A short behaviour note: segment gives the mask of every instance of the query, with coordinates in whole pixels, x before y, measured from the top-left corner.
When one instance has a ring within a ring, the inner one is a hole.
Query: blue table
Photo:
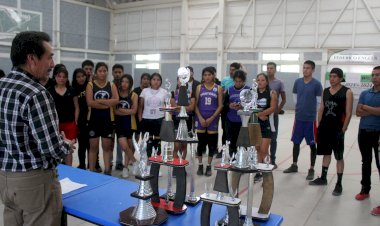
[[[114,180],[106,182],[100,185],[73,195],[71,194],[63,198],[64,211],[68,214],[96,224],[105,225],[114,225],[120,226],[119,221],[119,212],[120,212],[138,203],[138,200],[130,196],[130,194],[138,189],[138,184],[130,181],[115,178]],[[189,206],[186,212],[181,215],[169,215],[168,221],[163,225],[190,225],[195,226],[200,225],[200,215],[202,202],[194,207]],[[73,170],[60,167],[59,172],[61,175],[65,175],[76,182],[83,183],[91,177],[104,177],[104,175],[83,171],[84,175],[83,181],[79,178],[77,173],[78,169]],[[225,213],[225,207],[218,205],[213,205],[211,216],[211,226],[216,221],[223,217]],[[284,219],[280,216],[272,213],[270,219],[266,222],[259,222],[255,221],[255,223],[264,226],[279,226]],[[73,179],[69,174],[74,172],[76,179]]]
[[[60,180],[65,178],[68,177],[71,181],[83,184],[87,184],[88,185],[77,190],[67,193],[63,195],[63,199],[94,189],[98,187],[116,180],[118,180],[118,178],[102,174],[92,172],[60,164],[57,168],[58,170],[58,179]]]

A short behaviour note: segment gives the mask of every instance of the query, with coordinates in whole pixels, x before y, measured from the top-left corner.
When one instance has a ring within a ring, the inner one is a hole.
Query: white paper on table
[[[60,180],[61,187],[62,193],[63,194],[69,193],[70,192],[81,188],[87,186],[87,184],[82,184],[71,181],[70,179],[66,177],[66,178]]]

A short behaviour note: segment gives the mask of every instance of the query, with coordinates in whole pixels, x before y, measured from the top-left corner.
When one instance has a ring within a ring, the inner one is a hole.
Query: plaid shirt
[[[40,168],[47,169],[54,168],[65,155],[69,153],[69,145],[65,143],[59,132],[58,119],[53,99],[47,90],[41,85],[33,79],[32,75],[25,72],[20,69],[14,68],[9,74],[0,80],[0,171],[24,172]]]

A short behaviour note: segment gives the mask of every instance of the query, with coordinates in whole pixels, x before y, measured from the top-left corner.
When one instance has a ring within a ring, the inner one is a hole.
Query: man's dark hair
[[[113,64],[112,71],[116,69],[120,69],[124,71],[124,67],[120,64],[115,64],[114,66]]]
[[[28,54],[32,54],[36,55],[39,60],[45,52],[45,48],[43,45],[43,41],[50,42],[51,40],[48,34],[43,32],[33,31],[24,31],[26,32],[21,32],[16,35],[12,42],[10,57],[12,62],[13,66],[18,66],[26,64]]]
[[[240,63],[235,62],[231,64],[230,67],[234,67],[236,70],[240,69],[241,66]]]
[[[304,64],[306,64],[311,65],[313,70],[315,69],[315,63],[313,61],[309,60],[305,61]]]
[[[94,62],[90,60],[84,60],[82,63],[82,68],[84,68],[86,66],[92,66],[94,69]]]
[[[234,81],[236,78],[240,78],[243,82],[246,82],[246,77],[247,73],[241,70],[237,70],[234,72],[233,79]]]
[[[380,66],[377,66],[372,69],[374,70],[380,70]]]
[[[151,79],[151,75],[148,73],[143,73],[140,78],[140,82],[146,77],[147,77],[149,81]]]
[[[0,78],[5,77],[5,73],[1,68],[0,71]]]
[[[267,65],[267,66],[271,65],[274,66],[275,70],[277,67],[276,63],[272,62],[268,62]]]

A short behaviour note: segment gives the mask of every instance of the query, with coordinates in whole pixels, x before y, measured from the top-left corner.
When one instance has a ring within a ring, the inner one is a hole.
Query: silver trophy
[[[154,221],[157,215],[155,210],[152,205],[150,199],[147,200],[139,199],[138,205],[133,209],[132,216],[134,218],[141,221],[144,220],[148,220],[152,219]]]
[[[240,168],[247,168],[249,167],[248,158],[248,153],[245,148],[240,146],[239,148],[238,146],[238,150],[235,156],[236,160],[235,167]]]
[[[176,140],[181,141],[187,141],[188,135],[188,130],[186,122],[186,120],[188,117],[186,110],[186,106],[190,105],[189,104],[186,85],[190,78],[190,72],[187,68],[183,67],[180,67],[177,72],[179,81],[180,81],[181,86],[179,87],[177,104],[180,106],[180,112],[177,116],[180,120],[177,133]]]
[[[174,157],[173,159],[173,151],[174,147],[173,142],[166,142],[163,146],[163,152],[162,156],[163,156],[162,158],[163,162],[169,162],[173,161]]]
[[[195,141],[197,141],[197,136],[196,132],[192,131],[191,132],[192,136],[191,141],[194,141],[190,143],[190,153],[189,168],[190,174],[189,172],[190,182],[190,189],[189,194],[187,197],[187,202],[196,204],[199,200],[199,197],[196,197],[195,192],[195,188],[194,169],[194,162],[196,146],[197,145]]]
[[[253,83],[251,88],[252,94],[252,99],[251,108],[255,110],[257,109],[257,103],[258,95],[257,91],[258,85],[255,78],[254,80],[253,78]]]
[[[171,106],[170,102],[171,98],[171,91],[170,93],[171,84],[170,80],[168,78],[164,81],[166,81],[165,86],[166,91],[167,89],[167,93],[165,97],[165,106],[166,108],[170,108]]]
[[[253,102],[253,92],[249,89],[245,89],[240,92],[240,102],[243,107],[243,111],[246,112],[247,112],[252,108]]]
[[[146,152],[147,146],[147,142],[149,139],[149,133],[145,133],[143,138],[141,138],[141,133],[140,136],[139,142],[136,141],[134,134],[133,134],[132,138],[132,142],[136,152],[140,155],[140,157],[138,161],[137,159],[134,165],[134,167],[135,169],[137,165],[137,171],[136,169],[135,175],[143,177],[150,174],[148,173],[150,172],[147,173],[148,162],[147,151]]]

